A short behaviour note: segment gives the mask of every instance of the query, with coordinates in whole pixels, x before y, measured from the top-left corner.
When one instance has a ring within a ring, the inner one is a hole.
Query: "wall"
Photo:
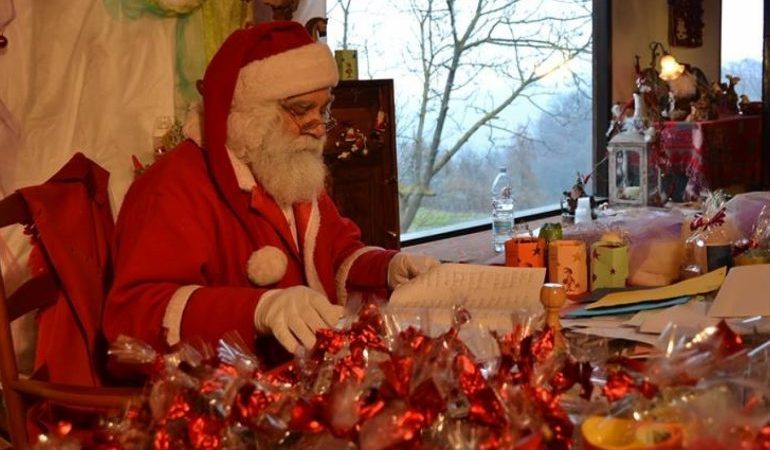
[[[643,68],[649,65],[650,57],[649,42],[659,41],[681,62],[686,62],[703,70],[709,81],[717,81],[720,75],[720,64],[721,0],[703,0],[704,17],[703,44],[700,48],[671,47],[668,43],[668,11],[667,0],[612,0],[612,102],[624,102],[631,99],[634,79],[634,55],[640,55],[640,64]]]
[[[74,152],[81,151],[111,172],[110,190],[115,214],[133,178],[132,154],[146,163],[152,160],[152,131],[156,116],[174,116],[175,104],[175,70],[179,67],[200,67],[201,71],[188,74],[192,80],[201,78],[205,62],[192,57],[200,48],[186,49],[185,45],[202,45],[202,37],[186,40],[179,38],[197,33],[202,36],[199,9],[187,18],[164,17],[128,9],[127,4],[152,3],[123,0],[52,0],[40,1],[15,0],[16,19],[4,30],[10,45],[0,53],[0,191],[0,197],[19,187],[42,182],[62,166]],[[327,0],[301,0],[295,18],[302,23],[309,18],[323,13]],[[174,59],[178,53],[184,54],[183,64]],[[254,1],[258,8],[265,8],[259,0]]]

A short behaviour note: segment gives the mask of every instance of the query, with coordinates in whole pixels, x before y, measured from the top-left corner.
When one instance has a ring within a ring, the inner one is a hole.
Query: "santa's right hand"
[[[257,332],[263,334],[271,333],[289,352],[296,353],[300,346],[310,349],[316,343],[315,333],[318,329],[333,327],[343,315],[344,307],[331,304],[325,295],[305,286],[294,286],[289,288],[269,290],[263,294],[254,312],[254,321]]]

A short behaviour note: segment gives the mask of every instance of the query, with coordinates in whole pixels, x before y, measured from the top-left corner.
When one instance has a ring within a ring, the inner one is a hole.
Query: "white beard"
[[[670,80],[667,82],[671,91],[674,93],[676,99],[689,99],[695,97],[697,93],[697,81],[694,75],[688,71],[685,71],[681,76],[674,80]]]
[[[319,139],[306,135],[296,135],[285,130],[278,105],[251,106],[248,111],[232,111],[228,118],[228,133],[227,146],[238,158],[249,166],[256,179],[281,207],[286,207],[298,202],[313,201],[323,191],[326,174],[326,168],[322,157],[325,138]]]

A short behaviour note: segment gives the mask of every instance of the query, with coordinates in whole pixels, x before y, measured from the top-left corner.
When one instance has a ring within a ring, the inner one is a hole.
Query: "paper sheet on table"
[[[564,328],[586,328],[590,327],[597,328],[616,328],[624,326],[626,321],[621,318],[600,318],[578,319],[559,319],[563,329]]]
[[[641,326],[647,318],[657,313],[657,311],[653,310],[644,310],[636,313],[632,318],[622,324],[625,326],[633,327],[637,328]]]
[[[709,317],[737,317],[766,316],[770,315],[770,303],[767,299],[770,288],[770,264],[762,264],[760,265],[750,265],[733,267],[728,274],[709,312]]]
[[[451,307],[458,304],[473,308],[497,308],[543,310],[539,300],[540,291],[545,279],[545,268],[519,268],[463,264],[444,264],[398,287],[392,294],[389,301],[391,305],[406,307]]]
[[[678,326],[676,327],[697,330],[718,324],[718,320],[706,316],[707,304],[704,302],[692,301],[688,303],[668,308],[664,310],[658,311],[645,318],[639,327],[639,331],[643,333],[654,333],[661,334],[666,327],[670,322]]]
[[[724,280],[727,272],[727,267],[722,267],[706,274],[670,285],[657,288],[635,290],[626,292],[617,292],[609,294],[598,301],[586,307],[586,309],[590,309],[631,304],[642,302],[654,301],[704,293],[718,289]]]
[[[626,327],[611,328],[593,327],[588,327],[586,328],[577,328],[571,329],[571,332],[586,334],[605,337],[613,339],[623,339],[642,343],[654,346],[658,343],[659,335],[639,333],[635,329]]]
[[[589,310],[585,307],[576,308],[563,316],[569,318],[592,317],[612,315],[628,314],[644,310],[648,310],[659,309],[685,303],[690,300],[690,296],[683,296],[659,301],[647,302],[642,302],[631,304]]]

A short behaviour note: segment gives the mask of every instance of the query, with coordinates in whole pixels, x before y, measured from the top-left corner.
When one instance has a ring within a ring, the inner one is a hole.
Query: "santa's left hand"
[[[425,273],[441,264],[438,260],[430,256],[404,253],[397,253],[390,262],[388,268],[388,285],[391,289],[395,289],[402,284],[420,275]]]

